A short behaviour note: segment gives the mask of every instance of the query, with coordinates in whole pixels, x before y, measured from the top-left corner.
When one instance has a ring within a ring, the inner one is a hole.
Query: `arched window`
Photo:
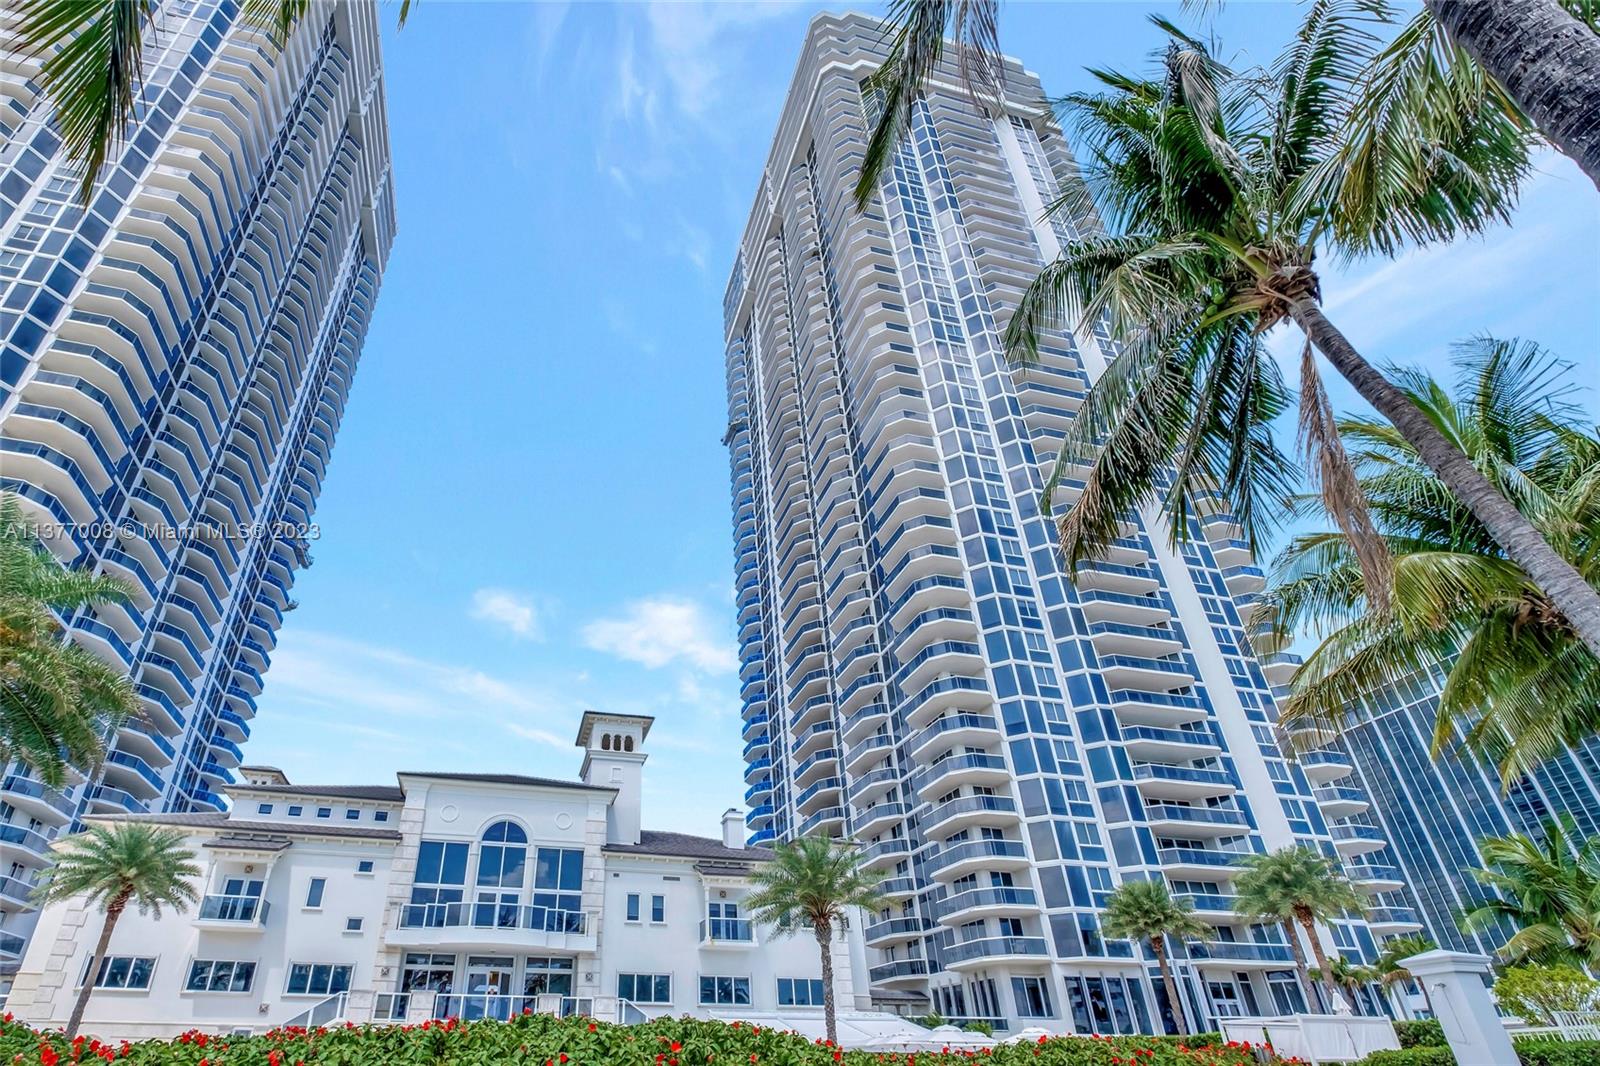
[[[623,738],[623,741],[626,751],[631,753],[634,749],[634,743],[633,738],[630,736]]]
[[[602,750],[607,751],[611,750],[611,736],[607,734],[602,735],[601,746]]]
[[[508,820],[502,820],[491,825],[485,832],[482,838],[484,842],[499,843],[527,844],[527,837],[525,831],[517,824]]]

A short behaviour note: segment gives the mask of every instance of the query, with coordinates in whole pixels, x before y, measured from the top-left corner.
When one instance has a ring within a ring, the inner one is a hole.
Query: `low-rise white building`
[[[297,786],[274,768],[246,768],[226,813],[91,816],[91,821],[140,820],[184,830],[202,868],[198,907],[157,917],[129,910],[118,924],[86,1018],[86,1030],[123,1037],[167,1035],[191,1028],[258,1030],[290,1022],[504,1016],[527,1009],[631,1020],[663,1013],[714,1016],[821,1009],[820,959],[812,935],[789,935],[752,923],[743,905],[752,869],[772,856],[767,849],[745,847],[742,813],[729,810],[718,838],[645,830],[640,826],[640,779],[651,718],[588,712],[580,723],[581,781],[564,781],[511,774],[399,773],[396,786]],[[41,1027],[65,1024],[103,919],[99,908],[77,899],[45,908],[6,1005],[20,1018]],[[858,922],[834,943],[838,1003],[843,1011],[869,1007]]]

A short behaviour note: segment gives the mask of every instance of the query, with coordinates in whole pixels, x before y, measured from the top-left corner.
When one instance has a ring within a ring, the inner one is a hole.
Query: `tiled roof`
[[[720,838],[711,838],[673,832],[642,830],[640,842],[636,844],[606,844],[604,851],[625,854],[656,855],[737,862],[767,861],[773,857],[773,851],[763,848],[727,848]]]
[[[195,812],[191,813],[124,814],[92,814],[85,817],[89,820],[111,822],[139,822],[186,827],[223,829],[233,833],[260,833],[292,836],[319,836],[357,838],[390,841],[398,841],[401,835],[397,830],[347,826],[342,824],[301,823],[281,821],[250,821],[234,819],[222,812]]]

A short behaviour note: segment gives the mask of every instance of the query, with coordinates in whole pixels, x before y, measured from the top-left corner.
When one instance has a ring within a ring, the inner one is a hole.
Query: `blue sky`
[[[314,567],[300,575],[247,754],[304,782],[385,781],[398,769],[479,770],[573,776],[579,756],[571,741],[584,707],[656,715],[646,779],[646,825],[715,834],[717,813],[743,794],[734,664],[720,298],[813,5],[422,4],[398,35],[388,6],[384,61],[401,228],[319,508]],[[1325,273],[1328,312],[1373,359],[1447,367],[1447,341],[1484,331],[1537,338],[1578,363],[1586,380],[1600,367],[1600,196],[1565,159],[1545,156],[1513,228],[1476,240]],[[1086,85],[1085,64],[1137,67],[1158,39],[1144,15],[1160,5],[1138,2],[1004,7],[1003,44],[1057,93]],[[1228,4],[1215,28],[1230,57],[1265,62],[1290,35],[1300,12],[1294,3]],[[1341,382],[1329,382],[1336,406],[1351,402]],[[1288,358],[1299,341],[1277,341]]]

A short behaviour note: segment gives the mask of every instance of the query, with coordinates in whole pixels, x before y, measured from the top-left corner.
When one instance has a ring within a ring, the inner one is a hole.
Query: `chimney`
[[[738,808],[729,808],[722,817],[722,838],[724,846],[731,849],[742,849],[744,845],[745,831],[743,815]]]

